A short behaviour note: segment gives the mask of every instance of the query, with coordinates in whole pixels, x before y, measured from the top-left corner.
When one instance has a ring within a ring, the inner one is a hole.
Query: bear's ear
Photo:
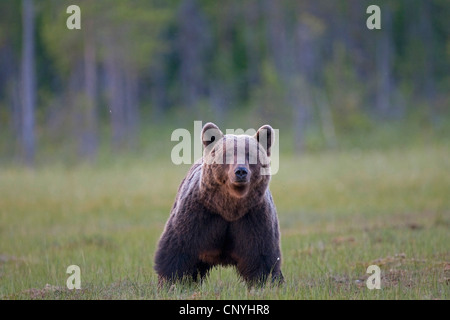
[[[260,127],[254,137],[256,138],[256,139],[266,151],[268,157],[269,156],[270,158],[271,152],[271,147],[275,139],[275,136],[273,128],[269,125],[265,125],[261,127]]]
[[[223,137],[223,133],[221,131],[214,123],[209,122],[204,125],[204,126],[202,130],[201,137],[202,142],[205,148],[206,147],[207,147],[212,143],[219,140]]]

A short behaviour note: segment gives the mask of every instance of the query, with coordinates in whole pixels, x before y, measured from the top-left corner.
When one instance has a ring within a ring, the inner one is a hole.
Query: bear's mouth
[[[236,181],[231,183],[232,188],[235,194],[241,197],[242,196],[244,196],[247,192],[249,183],[246,181]]]
[[[232,182],[233,187],[238,188],[246,188],[247,184],[248,186],[248,181],[246,180],[236,180]]]

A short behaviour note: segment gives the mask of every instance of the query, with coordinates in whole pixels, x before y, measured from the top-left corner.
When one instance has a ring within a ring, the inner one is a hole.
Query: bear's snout
[[[245,182],[247,181],[248,169],[244,167],[237,167],[235,170],[236,182]]]
[[[229,175],[231,186],[232,194],[240,198],[245,196],[248,193],[250,185],[250,180],[251,172],[247,167],[240,165],[229,171]]]

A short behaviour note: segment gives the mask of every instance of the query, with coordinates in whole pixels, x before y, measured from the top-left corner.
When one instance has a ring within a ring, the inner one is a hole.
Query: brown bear
[[[254,136],[244,135],[224,135],[214,123],[207,123],[202,130],[202,140],[204,147],[203,157],[194,163],[181,183],[167,223],[159,241],[155,257],[155,270],[158,275],[160,285],[167,281],[172,282],[186,277],[195,281],[204,277],[214,265],[231,265],[236,267],[241,277],[250,285],[264,283],[271,273],[273,282],[282,283],[280,237],[277,213],[269,188],[270,174],[270,152],[274,137],[274,130],[268,125],[262,126]]]

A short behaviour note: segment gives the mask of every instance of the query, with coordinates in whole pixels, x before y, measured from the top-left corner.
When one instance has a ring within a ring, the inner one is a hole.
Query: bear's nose
[[[235,174],[238,179],[239,180],[243,180],[247,177],[248,171],[245,167],[238,167],[237,169],[236,167]]]

